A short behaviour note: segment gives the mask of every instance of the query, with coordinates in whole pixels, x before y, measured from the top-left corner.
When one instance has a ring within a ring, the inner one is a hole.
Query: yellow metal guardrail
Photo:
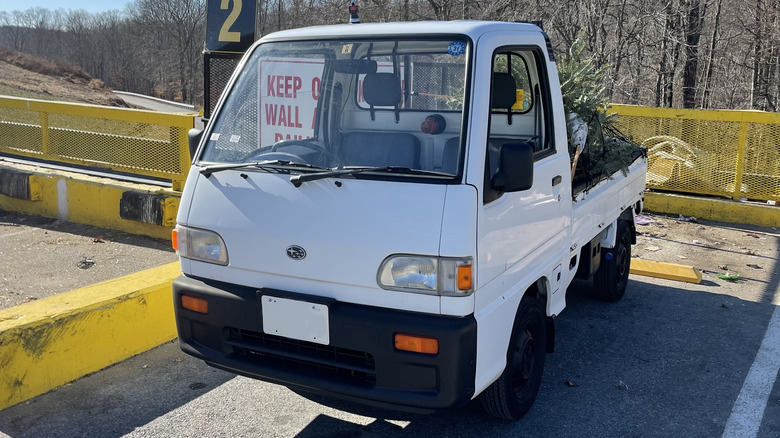
[[[736,200],[743,199],[780,201],[780,114],[755,111],[730,111],[688,110],[619,105],[613,105],[610,110],[617,113],[619,129],[648,148],[648,187],[668,191],[731,197]],[[0,152],[74,164],[100,167],[140,175],[171,179],[173,190],[181,190],[190,165],[186,134],[194,123],[194,114],[175,114],[5,97],[0,97]]]
[[[618,115],[618,128],[624,133],[648,148],[648,169],[647,184],[649,188],[671,191],[731,197],[735,200],[744,199],[763,201],[771,200],[780,201],[780,114],[755,111],[733,111],[689,110],[645,107],[624,105],[613,105],[610,109]]]
[[[66,163],[104,168],[139,175],[170,179],[174,190],[181,190],[190,165],[188,146],[188,132],[194,125],[194,114],[176,114],[71,103],[62,103],[7,97],[0,97],[0,153],[4,153]]]

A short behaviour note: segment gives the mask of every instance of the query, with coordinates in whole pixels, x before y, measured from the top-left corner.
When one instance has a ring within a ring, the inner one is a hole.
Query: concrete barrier
[[[61,385],[150,349],[176,337],[176,332],[171,294],[171,283],[180,273],[178,262],[68,292],[0,311],[0,410],[49,391]]]
[[[180,192],[145,184],[123,182],[107,178],[8,162],[0,162],[0,194],[0,209],[54,218],[168,240],[174,225],[180,199]]]
[[[780,207],[753,203],[740,202],[708,197],[700,197],[665,193],[649,192],[645,194],[645,209],[651,212],[677,215],[681,214],[686,217],[693,216],[700,219],[714,220],[724,222],[773,227],[780,227]]]

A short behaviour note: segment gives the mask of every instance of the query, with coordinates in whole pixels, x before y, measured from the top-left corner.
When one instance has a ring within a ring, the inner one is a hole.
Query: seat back
[[[363,81],[363,97],[370,106],[395,106],[400,102],[402,95],[402,89],[400,79],[394,73],[375,73],[366,75]]]
[[[459,137],[454,137],[447,140],[444,147],[441,167],[441,171],[454,174],[457,174],[458,170],[458,163],[460,147],[461,142]]]
[[[508,73],[501,73],[493,72],[493,83],[491,91],[491,107],[494,109],[502,109],[511,111],[511,107],[516,103],[517,94],[516,93],[516,82],[513,76]]]
[[[413,134],[401,132],[349,132],[342,138],[341,153],[345,165],[370,166],[396,166],[420,169],[420,162],[421,148],[419,140]]]

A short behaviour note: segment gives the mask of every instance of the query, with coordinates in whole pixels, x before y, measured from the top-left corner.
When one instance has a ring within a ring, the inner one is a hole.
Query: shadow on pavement
[[[372,409],[309,395],[305,397],[336,409],[376,418],[369,425],[363,425],[320,414],[300,431],[296,437],[334,436],[357,437],[468,437],[541,436],[545,437],[658,436],[720,436],[762,339],[774,307],[722,294],[722,288],[713,282],[690,289],[654,284],[633,276],[629,291],[623,301],[613,304],[600,302],[590,297],[587,283],[577,281],[569,290],[567,308],[556,321],[556,353],[548,355],[542,387],[535,405],[517,424],[494,419],[483,413],[477,400],[461,408],[429,415],[415,415]],[[765,421],[760,436],[778,436],[777,424]]]
[[[207,366],[202,362],[180,352],[176,339],[145,353],[80,379],[41,396],[7,409],[0,411],[0,431],[14,438],[51,437],[120,437],[186,404],[236,376]]]

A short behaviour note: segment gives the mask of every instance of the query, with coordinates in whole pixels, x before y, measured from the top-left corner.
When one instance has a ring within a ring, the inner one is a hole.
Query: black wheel
[[[522,300],[518,309],[507,354],[507,364],[501,376],[486,389],[480,397],[483,408],[489,414],[496,417],[509,420],[519,420],[531,407],[539,390],[543,373],[546,350],[546,325],[544,309],[538,300],[525,296]]]
[[[628,224],[624,221],[618,221],[615,247],[611,249],[602,252],[602,258],[598,269],[594,275],[594,291],[597,297],[602,300],[612,302],[617,302],[624,296],[628,280],[631,258],[631,237]]]

